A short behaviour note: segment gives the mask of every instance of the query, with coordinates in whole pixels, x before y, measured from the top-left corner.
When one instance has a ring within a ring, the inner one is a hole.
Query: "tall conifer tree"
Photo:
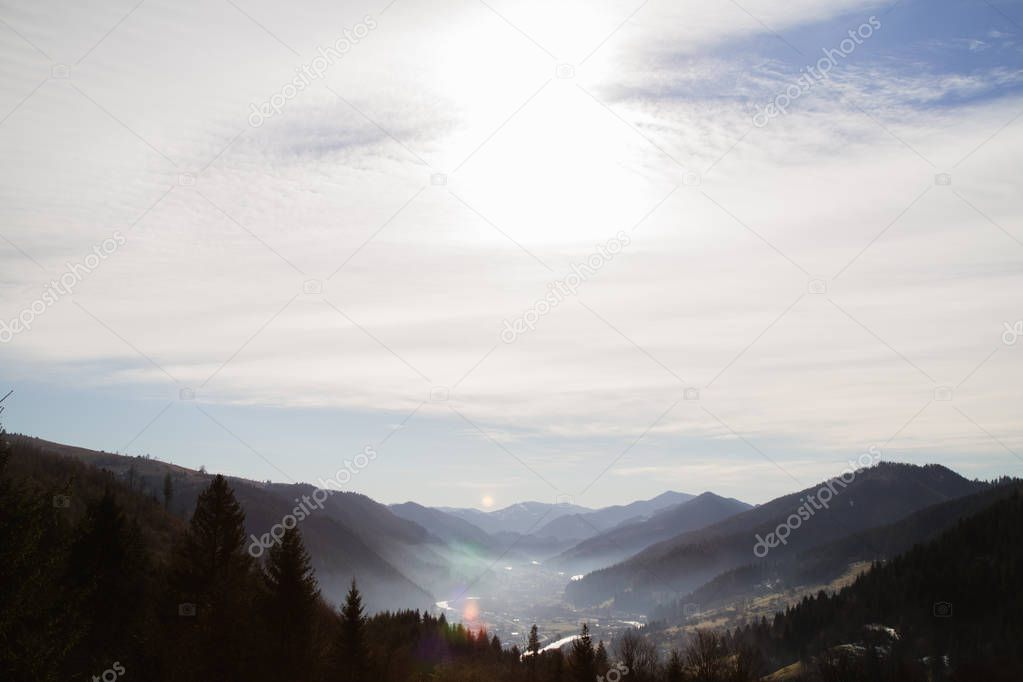
[[[265,606],[264,610],[270,642],[268,649],[271,655],[270,667],[277,672],[277,678],[293,677],[299,679],[306,679],[312,670],[311,653],[313,626],[320,591],[298,528],[291,528],[286,530],[279,544],[274,544],[269,550],[264,571],[265,595]]]
[[[339,660],[341,671],[345,674],[342,679],[354,682],[366,682],[368,673],[368,658],[364,636],[365,619],[361,596],[357,588],[356,582],[353,578],[344,604],[341,609],[341,637],[339,651]]]

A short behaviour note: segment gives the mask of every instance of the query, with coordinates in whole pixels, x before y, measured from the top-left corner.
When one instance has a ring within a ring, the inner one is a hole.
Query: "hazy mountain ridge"
[[[323,510],[316,510],[314,514],[325,514],[356,534],[360,540],[393,567],[399,567],[402,574],[434,596],[443,599],[454,586],[479,576],[486,568],[473,562],[466,563],[447,543],[432,536],[428,530],[415,522],[396,515],[389,507],[359,493],[344,491],[332,491],[323,504]],[[272,484],[269,489],[287,499],[301,499],[302,495],[311,495],[317,489],[309,483],[293,484]]]
[[[756,558],[753,551],[757,536],[764,537],[786,522],[805,501],[807,495],[816,494],[828,482],[822,482],[803,490],[781,497],[702,529],[685,533],[647,548],[627,560],[592,573],[566,586],[566,597],[575,604],[597,604],[613,598],[632,608],[650,609],[656,602],[654,593],[683,594],[697,588],[721,573],[749,563]],[[970,481],[942,466],[881,463],[871,468],[860,470],[846,488],[839,490],[826,509],[819,510],[791,534],[786,543],[769,550],[772,557],[798,552],[862,530],[886,524],[942,500],[960,497],[988,486],[983,482]]]
[[[684,604],[698,604],[702,611],[768,593],[774,593],[803,585],[828,583],[844,573],[851,564],[864,561],[885,560],[907,551],[917,544],[928,542],[966,518],[973,516],[1021,490],[1023,483],[1020,479],[1009,479],[976,493],[927,507],[893,523],[869,529],[802,552],[784,557],[781,561],[764,561],[746,565],[724,572],[676,602],[656,609],[652,618],[669,622],[685,620]]]
[[[681,503],[659,511],[645,519],[621,524],[583,541],[555,557],[552,562],[572,572],[585,572],[616,563],[656,543],[676,536],[681,533],[700,529],[752,508],[749,504],[730,498],[724,498],[708,491]]]
[[[428,607],[470,581],[486,584],[493,572],[490,556],[544,558],[565,549],[565,540],[535,537],[511,531],[489,533],[455,513],[412,503],[387,506],[359,493],[331,491],[320,509],[314,507],[300,525],[326,598],[339,602],[353,575],[357,577],[371,608]],[[137,492],[161,500],[165,474],[171,474],[174,494],[168,510],[186,520],[201,490],[209,483],[210,475],[155,459],[95,451],[24,436],[10,436],[12,443],[25,443],[41,453],[77,460],[110,472],[130,483]],[[246,513],[246,532],[259,538],[283,521],[304,498],[311,496],[317,487],[307,483],[274,483],[227,477]],[[668,501],[677,493],[665,493],[657,498],[595,511],[574,505],[527,502],[496,511],[498,523],[518,527],[546,514],[604,513],[608,522],[632,511],[655,507]],[[482,515],[487,512],[461,510]]]
[[[566,515],[591,512],[595,510],[568,503],[546,503],[534,501],[527,501],[514,504],[497,510],[486,512],[471,508],[436,507],[437,510],[450,514],[469,522],[490,534],[506,533],[529,534],[547,523]]]
[[[565,515],[549,522],[531,534],[536,536],[579,541],[599,534],[617,526],[642,520],[665,509],[673,507],[693,499],[694,495],[672,491],[668,491],[648,500],[638,500],[626,505],[616,505],[599,509],[589,512]]]
[[[426,530],[432,536],[441,542],[489,548],[494,544],[494,538],[476,525],[454,514],[409,501],[404,503],[388,505],[391,512],[400,517],[417,524]]]
[[[529,544],[552,547],[560,543],[576,542],[626,522],[637,521],[661,510],[692,499],[694,495],[667,490],[651,499],[635,501],[624,505],[614,505],[597,509],[588,508],[569,503],[547,503],[532,501],[514,504],[498,510],[486,511],[470,508],[434,507],[435,510],[457,517],[494,536],[504,535],[506,540],[518,535],[529,535],[541,541],[523,540]]]

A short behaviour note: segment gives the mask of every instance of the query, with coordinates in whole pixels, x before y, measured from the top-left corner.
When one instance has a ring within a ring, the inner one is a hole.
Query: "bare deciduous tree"
[[[615,640],[614,651],[618,661],[629,669],[629,677],[632,682],[644,682],[655,678],[658,666],[658,657],[656,647],[652,642],[637,631],[630,630]]]

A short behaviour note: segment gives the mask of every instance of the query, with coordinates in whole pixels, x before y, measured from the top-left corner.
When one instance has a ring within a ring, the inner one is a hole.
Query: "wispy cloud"
[[[1016,168],[1023,143],[1023,63],[1015,27],[996,14],[978,11],[963,20],[952,3],[874,3],[801,1],[792,3],[653,3],[593,9],[589,4],[452,5],[319,3],[287,11],[270,3],[200,6],[147,2],[127,18],[113,8],[85,6],[55,12],[33,2],[0,11],[14,32],[0,27],[0,147],[6,160],[0,192],[0,308],[8,318],[34,299],[59,268],[116,228],[128,235],[127,245],[74,293],[101,325],[68,300],[53,307],[33,330],[0,349],[12,374],[177,394],[182,386],[215,403],[409,412],[450,420],[463,437],[483,439],[449,411],[455,405],[501,444],[521,442],[585,467],[584,439],[652,438],[666,457],[675,438],[736,438],[685,401],[652,429],[649,423],[689,387],[744,434],[809,450],[846,451],[890,436],[943,385],[955,386],[998,344],[1003,322],[1018,319],[1022,230]],[[955,392],[990,431],[1019,443],[1020,364],[1004,348]],[[543,297],[549,283],[622,229],[633,243],[526,337],[496,347],[503,324]],[[751,111],[874,13],[884,28],[784,116],[757,130]],[[252,129],[245,118],[327,45],[369,14],[379,26],[266,124]],[[900,437],[915,452],[997,451],[1000,446],[963,418],[929,411]],[[944,17],[928,36],[913,18],[926,10]],[[448,402],[430,401],[431,392],[463,380]],[[656,475],[662,469],[622,465],[619,475]],[[810,280],[826,282],[826,294],[811,293]]]

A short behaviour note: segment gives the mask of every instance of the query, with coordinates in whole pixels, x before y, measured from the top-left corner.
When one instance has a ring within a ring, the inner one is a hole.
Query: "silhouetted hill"
[[[440,511],[450,514],[469,522],[490,534],[506,533],[527,534],[560,517],[571,514],[589,512],[593,510],[567,503],[547,503],[531,501],[518,503],[495,511],[486,512],[470,508],[461,508],[439,507]]]
[[[13,480],[37,492],[47,503],[64,510],[62,514],[70,526],[78,522],[84,514],[87,502],[101,497],[106,489],[116,493],[118,503],[124,507],[127,516],[137,521],[147,544],[153,548],[155,558],[161,562],[169,553],[174,537],[182,532],[186,525],[185,520],[167,512],[159,500],[136,489],[130,490],[123,476],[83,460],[57,454],[47,447],[48,443],[37,439],[6,435],[11,450],[6,472]],[[75,448],[67,448],[89,455],[101,456],[106,454]],[[184,476],[189,470],[167,465]]]
[[[751,508],[748,504],[734,499],[721,497],[713,493],[707,492],[690,500],[662,510],[643,520],[622,524],[583,541],[554,558],[553,563],[572,573],[585,572],[619,562],[647,547],[685,532],[700,529]]]
[[[556,553],[574,543],[625,522],[641,520],[660,510],[693,498],[690,494],[668,491],[648,500],[639,500],[626,505],[615,505],[594,510],[568,503],[523,502],[497,510],[487,512],[475,509],[441,507],[436,510],[468,522],[499,540],[501,546],[529,547],[531,551],[551,554]]]
[[[454,514],[425,506],[410,501],[402,504],[393,504],[389,506],[390,510],[399,517],[416,523],[436,538],[446,543],[478,548],[490,548],[495,540],[487,533],[477,526]]]
[[[435,600],[432,595],[413,581],[415,565],[410,554],[400,571],[392,561],[402,533],[409,530],[401,527],[396,530],[391,522],[373,507],[366,504],[364,496],[348,493],[332,493],[324,503],[324,510],[316,509],[301,522],[302,533],[325,598],[334,603],[341,602],[353,576],[358,580],[367,602],[373,610],[390,609],[409,603],[421,608],[432,605]],[[246,513],[246,532],[258,536],[267,532],[294,509],[296,496],[311,495],[315,488],[306,484],[264,486],[241,479],[229,478],[236,496]],[[367,512],[357,523],[352,523],[352,517],[360,510]],[[418,529],[425,539],[425,531]]]
[[[594,572],[566,586],[566,596],[572,603],[591,605],[613,598],[623,607],[649,609],[655,604],[695,589],[720,573],[765,557],[753,554],[759,538],[767,538],[787,524],[794,527],[784,542],[766,550],[772,559],[821,545],[862,530],[890,523],[918,510],[944,500],[956,498],[983,489],[987,484],[968,480],[940,465],[917,466],[905,464],[884,463],[857,471],[848,484],[832,479],[795,493],[784,496],[705,528],[685,533],[654,545],[623,562]],[[826,506],[813,510],[814,501],[823,502],[826,496],[820,491],[831,489]]]
[[[668,491],[648,500],[639,500],[626,505],[616,505],[589,512],[565,515],[543,525],[531,534],[543,538],[553,538],[565,541],[579,541],[593,536],[619,525],[640,521],[664,509],[669,508],[693,499],[694,495]]]

